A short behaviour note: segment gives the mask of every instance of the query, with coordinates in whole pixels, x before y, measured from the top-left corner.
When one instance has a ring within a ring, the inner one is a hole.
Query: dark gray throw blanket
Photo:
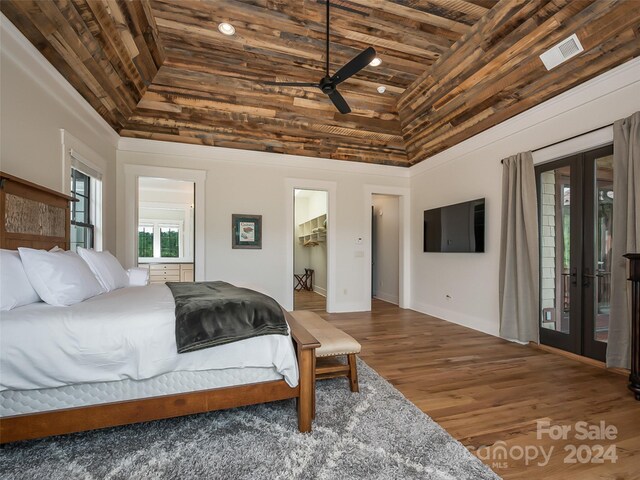
[[[288,329],[281,306],[272,298],[252,290],[238,287],[222,281],[209,282],[183,283],[166,282],[172,293],[175,301],[176,331],[176,339],[178,354],[229,343],[253,337],[274,334],[288,335]]]

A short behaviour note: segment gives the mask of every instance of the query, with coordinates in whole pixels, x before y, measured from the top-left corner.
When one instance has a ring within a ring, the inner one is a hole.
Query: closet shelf
[[[326,228],[327,220],[327,214],[323,214],[298,225],[298,238],[300,243],[304,246],[315,246],[326,241],[326,236],[327,232]]]

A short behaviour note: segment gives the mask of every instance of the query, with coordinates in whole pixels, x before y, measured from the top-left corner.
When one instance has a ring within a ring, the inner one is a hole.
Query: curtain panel
[[[539,335],[538,326],[539,292],[539,242],[537,200],[535,176],[532,152],[525,152],[503,159],[502,212],[502,222],[500,256],[499,292],[500,318],[500,334],[503,338],[525,342],[538,342]]]
[[[640,161],[640,112],[636,112],[630,117],[616,121],[613,128],[614,134],[614,146],[613,163],[614,171],[613,188],[614,192],[613,217],[613,233],[611,279],[611,297],[609,333],[606,356],[608,367],[630,368],[631,304],[630,285],[627,279],[628,273],[627,260],[622,256],[627,253],[640,253]]]

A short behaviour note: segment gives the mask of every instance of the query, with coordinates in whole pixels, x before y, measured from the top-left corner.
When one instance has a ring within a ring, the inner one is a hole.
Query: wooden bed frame
[[[297,400],[298,427],[301,432],[310,432],[315,408],[315,390],[314,367],[315,349],[320,346],[319,342],[291,316],[285,312],[296,350],[299,372],[299,385],[291,389],[284,380],[272,381],[133,400],[4,417],[0,419],[0,443],[4,443],[136,423],[293,398]],[[68,249],[70,245],[70,214],[69,203],[73,198],[13,176],[0,172],[0,248],[11,249],[22,247],[49,249],[55,246]]]

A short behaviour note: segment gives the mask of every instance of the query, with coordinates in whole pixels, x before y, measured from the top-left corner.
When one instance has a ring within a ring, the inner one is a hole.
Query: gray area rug
[[[178,479],[197,478],[234,480],[239,479],[425,479],[474,480],[499,478],[437,424],[407,400],[397,390],[363,362],[359,360],[360,394],[351,394],[345,378],[319,382],[317,390],[317,412],[312,434],[299,434],[293,400],[223,411],[7,445],[0,452],[0,476],[7,479]]]

